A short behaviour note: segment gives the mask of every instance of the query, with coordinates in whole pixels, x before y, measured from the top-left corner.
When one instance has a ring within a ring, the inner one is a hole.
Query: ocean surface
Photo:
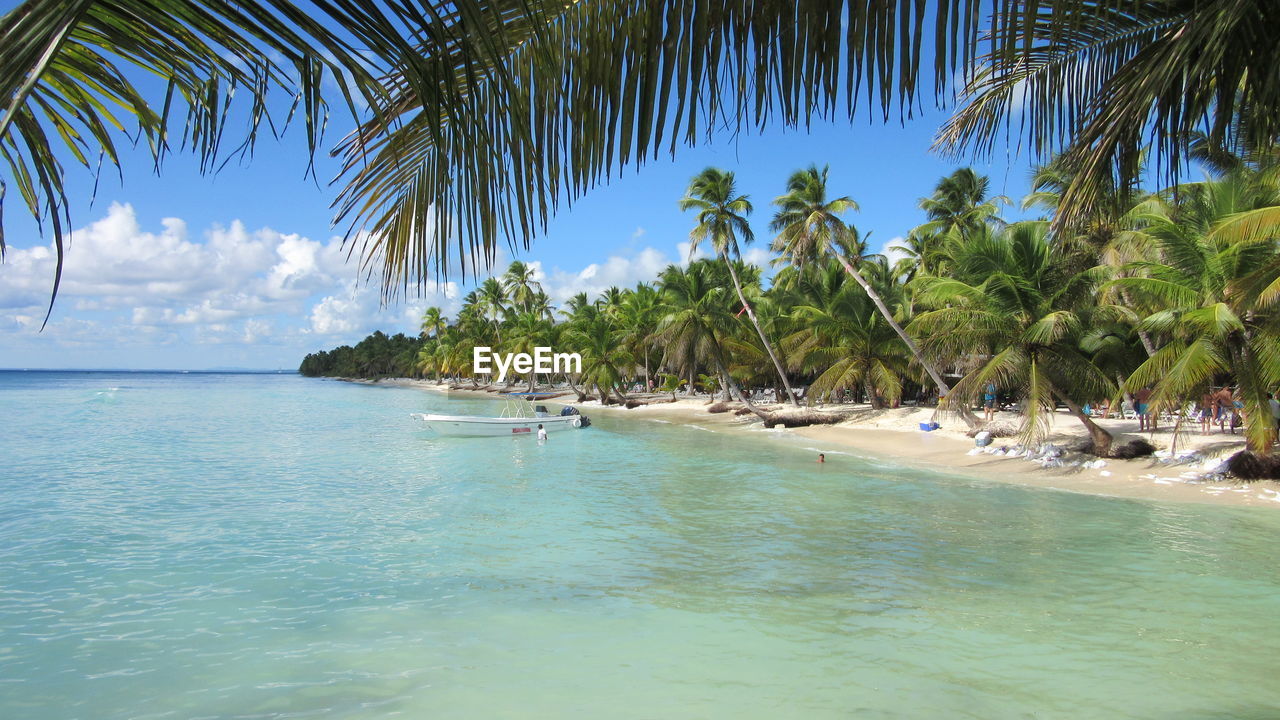
[[[746,436],[679,424],[596,416],[590,429],[554,434],[545,446],[530,438],[437,439],[408,416],[413,412],[491,413],[498,402],[281,375],[2,372],[0,389],[0,717],[10,720],[152,718],[965,718],[1249,720],[1280,717],[1280,511],[1101,498],[897,469],[889,463],[830,454],[824,467],[800,443],[768,433]]]

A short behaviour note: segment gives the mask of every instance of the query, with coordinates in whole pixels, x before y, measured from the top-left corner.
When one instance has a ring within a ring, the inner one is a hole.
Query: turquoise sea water
[[[434,440],[409,418],[411,411],[489,412],[494,402],[288,376],[0,372],[0,718],[776,718],[1280,718],[1280,512],[1111,499],[967,481],[836,455],[823,467],[795,443],[763,434],[746,438],[675,424],[597,416],[591,429],[554,435],[544,447],[529,438]]]

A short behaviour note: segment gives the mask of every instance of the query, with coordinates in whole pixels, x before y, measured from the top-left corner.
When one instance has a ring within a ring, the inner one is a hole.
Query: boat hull
[[[423,420],[429,430],[439,435],[455,437],[472,437],[535,436],[540,423],[549,433],[564,430],[579,429],[582,425],[581,416],[554,416],[539,418],[486,418],[425,414],[414,415]]]

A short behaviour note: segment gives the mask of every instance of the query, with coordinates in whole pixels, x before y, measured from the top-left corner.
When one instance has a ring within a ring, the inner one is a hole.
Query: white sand
[[[863,405],[832,408],[854,414],[841,424],[776,430],[780,437],[808,438],[818,449],[847,450],[908,466],[996,482],[1005,482],[1107,496],[1234,505],[1280,507],[1280,484],[1270,481],[1241,484],[1223,480],[1210,472],[1219,462],[1245,446],[1242,436],[1216,432],[1202,437],[1198,425],[1184,428],[1176,439],[1177,457],[1171,457],[1175,439],[1170,427],[1139,435],[1136,420],[1102,419],[1097,422],[1113,433],[1117,445],[1141,436],[1158,448],[1159,457],[1128,460],[1103,460],[1068,452],[1056,463],[1041,463],[994,453],[1003,447],[1013,449],[1021,443],[1018,438],[995,438],[990,451],[975,451],[975,442],[964,434],[967,429],[958,416],[936,415],[932,408],[902,408],[877,411]],[[572,394],[549,402],[568,402],[593,411],[667,422],[740,430],[759,429],[761,421],[753,415],[735,416],[732,412],[711,414],[706,397],[640,406],[630,410],[617,406],[602,406],[596,401],[578,404]],[[1055,416],[1047,442],[1065,450],[1080,444],[1088,436],[1078,420],[1062,411]],[[424,380],[392,379],[381,383],[445,392],[494,396],[486,391],[455,390]],[[918,425],[935,419],[943,426],[938,430],[923,433]],[[1018,425],[1021,419],[1012,413],[998,413],[997,418]],[[827,455],[827,464],[840,463],[839,455]]]

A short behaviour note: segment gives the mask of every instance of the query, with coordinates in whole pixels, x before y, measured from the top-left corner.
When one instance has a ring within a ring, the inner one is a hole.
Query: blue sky
[[[330,222],[335,162],[317,157],[319,182],[303,177],[306,164],[299,127],[281,141],[261,140],[254,159],[202,177],[192,156],[172,155],[157,177],[144,150],[125,157],[124,182],[107,169],[90,206],[92,178],[79,166],[67,165],[74,228],[62,289],[47,328],[39,331],[52,280],[52,254],[14,191],[4,203],[8,254],[0,269],[0,368],[295,368],[305,353],[355,342],[373,330],[416,332],[421,309],[434,303],[451,312],[473,282],[457,283],[381,308],[378,289],[361,283],[355,258],[349,261]],[[545,287],[554,299],[652,279],[667,264],[681,260],[693,217],[676,208],[690,177],[709,164],[731,170],[757,208],[751,219],[758,239],[748,259],[764,259],[771,200],[781,193],[788,173],[813,163],[830,165],[830,190],[852,196],[863,209],[849,218],[879,249],[924,220],[917,204],[941,178],[962,164],[929,152],[931,140],[945,113],[930,111],[906,124],[860,121],[816,124],[808,131],[771,127],[761,134],[715,137],[711,143],[627,170],[561,212],[528,251],[500,253],[497,273],[513,258],[538,263]],[[1026,157],[1007,156],[970,164],[992,177],[992,192],[1019,200],[1027,191],[1030,165]],[[347,126],[336,112],[329,138],[335,142]]]

